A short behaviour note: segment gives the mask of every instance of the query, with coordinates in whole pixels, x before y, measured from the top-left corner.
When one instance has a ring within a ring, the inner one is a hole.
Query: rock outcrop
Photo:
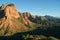
[[[2,30],[5,32],[3,34],[10,35],[11,32],[14,33],[21,30],[24,30],[26,29],[25,26],[21,25],[22,23],[19,22],[18,19],[20,17],[19,13],[16,8],[14,4],[3,4],[0,8],[0,30],[1,28],[0,32]],[[7,28],[8,30],[6,33]],[[22,29],[22,28],[23,28],[24,29]],[[17,29],[17,30],[16,31],[16,29]],[[3,33],[0,33],[1,34]],[[10,34],[7,34],[8,33]],[[12,35],[12,34],[11,33],[11,35]]]
[[[5,27],[5,23],[6,25],[9,24],[13,25],[11,19],[13,18],[11,17],[18,18],[19,16],[18,12],[15,6],[13,5],[15,4],[4,4],[1,6],[0,13],[2,15],[0,15],[2,19],[2,22],[1,20],[2,23],[0,23],[2,27],[4,25]],[[4,18],[2,18],[2,17],[3,17]]]

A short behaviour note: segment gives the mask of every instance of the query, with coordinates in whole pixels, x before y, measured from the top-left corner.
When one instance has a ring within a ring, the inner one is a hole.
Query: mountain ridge
[[[60,19],[58,19],[54,17],[49,18],[51,17],[49,16],[34,16],[32,15],[28,12],[21,13],[19,12],[18,11],[15,6],[14,4],[3,4],[0,8],[0,35],[6,36],[10,36],[18,32],[21,32],[33,30],[34,28],[44,26],[60,26]]]

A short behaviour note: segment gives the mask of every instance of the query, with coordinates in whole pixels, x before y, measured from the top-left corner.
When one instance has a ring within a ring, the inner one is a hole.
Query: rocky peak
[[[43,16],[41,16],[41,20],[47,20],[47,18]]]
[[[16,6],[13,4],[9,4],[5,3],[7,4],[2,4],[1,9],[3,10],[8,6]]]
[[[24,12],[23,15],[23,16],[30,17],[32,15],[28,12]]]
[[[4,4],[0,7],[1,9],[0,10],[0,14],[5,14],[6,17],[9,18],[13,17],[18,18],[19,16],[18,12],[14,4]],[[2,13],[3,10],[4,13]]]
[[[13,21],[10,19],[15,18],[19,18],[20,17],[18,12],[14,4],[3,4],[0,8],[0,26],[7,26],[9,23],[10,26],[13,25]]]

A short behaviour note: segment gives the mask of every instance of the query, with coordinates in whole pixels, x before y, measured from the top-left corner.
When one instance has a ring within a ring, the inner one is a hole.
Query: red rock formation
[[[6,26],[8,24],[10,24],[10,26],[13,25],[11,19],[13,18],[11,17],[18,18],[19,16],[18,11],[17,11],[15,6],[12,4],[6,4],[2,5],[2,8],[0,9],[4,10],[5,16],[4,14],[4,18],[7,18],[3,20],[2,18],[2,22],[1,26],[5,25]]]

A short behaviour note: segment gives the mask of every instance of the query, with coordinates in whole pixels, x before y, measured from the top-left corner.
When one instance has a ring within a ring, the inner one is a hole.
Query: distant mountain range
[[[0,8],[0,35],[3,36],[10,36],[16,33],[21,32],[29,31],[35,29],[35,28],[45,26],[43,27],[47,26],[51,27],[56,26],[60,26],[60,18],[49,16],[48,15],[44,16],[36,16],[32,15],[28,12],[24,12],[22,13],[18,12],[18,11],[15,6],[14,4],[3,4]]]

